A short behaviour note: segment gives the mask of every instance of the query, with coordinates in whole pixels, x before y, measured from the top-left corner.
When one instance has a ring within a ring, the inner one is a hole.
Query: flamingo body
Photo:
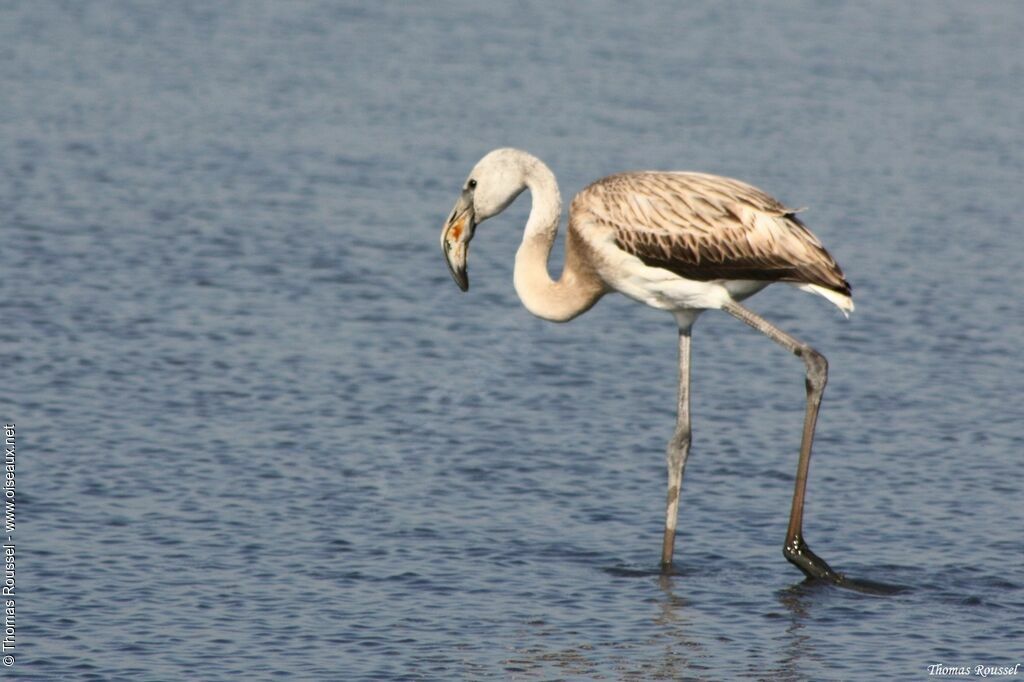
[[[568,321],[589,309],[604,295],[614,290],[655,308],[673,312],[679,328],[679,395],[676,427],[667,449],[669,480],[661,564],[664,571],[671,571],[682,476],[690,447],[690,336],[693,323],[704,310],[721,309],[756,329],[804,361],[808,395],[796,482],[783,555],[809,576],[839,582],[845,579],[806,546],[802,531],[804,500],[815,424],[827,376],[827,362],[822,355],[741,305],[741,301],[777,281],[823,296],[847,314],[853,310],[851,288],[835,259],[789,208],[757,188],[737,180],[703,173],[646,171],[617,174],[596,181],[576,195],[570,207],[564,266],[559,280],[552,280],[547,265],[560,222],[561,198],[553,172],[537,158],[520,150],[505,148],[489,152],[472,170],[441,234],[441,246],[454,279],[461,289],[468,289],[467,261],[469,245],[479,223],[503,211],[523,190],[530,189],[533,204],[515,260],[514,286],[523,304],[532,314],[556,322]]]

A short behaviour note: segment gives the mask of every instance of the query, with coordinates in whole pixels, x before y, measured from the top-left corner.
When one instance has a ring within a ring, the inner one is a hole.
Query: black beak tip
[[[449,260],[445,259],[453,279],[461,291],[468,291],[469,285],[467,272],[465,268],[455,268]]]

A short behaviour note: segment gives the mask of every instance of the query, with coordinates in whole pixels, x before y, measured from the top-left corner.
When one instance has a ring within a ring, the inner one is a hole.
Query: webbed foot
[[[826,581],[839,585],[845,581],[845,577],[833,569],[822,559],[813,553],[801,537],[797,536],[791,540],[787,541],[783,549],[784,556],[791,563],[798,567],[808,578]]]

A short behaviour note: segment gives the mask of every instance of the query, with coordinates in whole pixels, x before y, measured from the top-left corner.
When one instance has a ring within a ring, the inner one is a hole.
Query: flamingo
[[[765,335],[804,361],[806,380],[806,409],[791,511],[782,553],[809,578],[841,582],[844,577],[811,551],[803,537],[803,509],[816,420],[827,379],[828,363],[823,355],[740,304],[742,300],[779,281],[826,298],[848,316],[854,308],[850,286],[836,261],[791,209],[755,187],[735,179],[695,172],[627,172],[599,179],[577,194],[570,205],[563,272],[556,282],[548,272],[548,259],[560,225],[561,197],[554,173],[539,158],[518,149],[502,148],[487,153],[473,168],[441,233],[441,247],[456,285],[468,291],[467,258],[469,245],[480,223],[504,211],[525,188],[531,191],[532,207],[514,263],[514,288],[526,309],[542,319],[564,323],[589,310],[605,293],[616,292],[674,315],[678,328],[679,383],[676,426],[667,448],[668,488],[660,568],[671,574],[681,485],[691,442],[690,409],[690,342],[693,323],[704,310],[722,310]]]

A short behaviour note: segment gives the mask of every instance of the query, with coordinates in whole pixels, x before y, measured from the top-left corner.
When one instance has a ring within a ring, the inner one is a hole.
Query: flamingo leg
[[[678,339],[679,353],[679,381],[677,422],[673,436],[667,447],[668,487],[666,506],[666,518],[661,563],[662,573],[668,573],[671,569],[678,512],[679,497],[685,465],[689,451],[691,439],[690,414],[690,328],[680,326]]]
[[[811,551],[803,538],[802,523],[807,481],[816,422],[823,393],[827,380],[828,363],[825,357],[808,345],[780,330],[764,319],[737,303],[731,302],[722,307],[725,311],[772,339],[804,361],[806,372],[807,403],[797,473],[789,523],[783,551],[786,559],[795,565],[809,577],[827,580],[838,583],[844,580],[843,576],[832,569],[826,562]]]

